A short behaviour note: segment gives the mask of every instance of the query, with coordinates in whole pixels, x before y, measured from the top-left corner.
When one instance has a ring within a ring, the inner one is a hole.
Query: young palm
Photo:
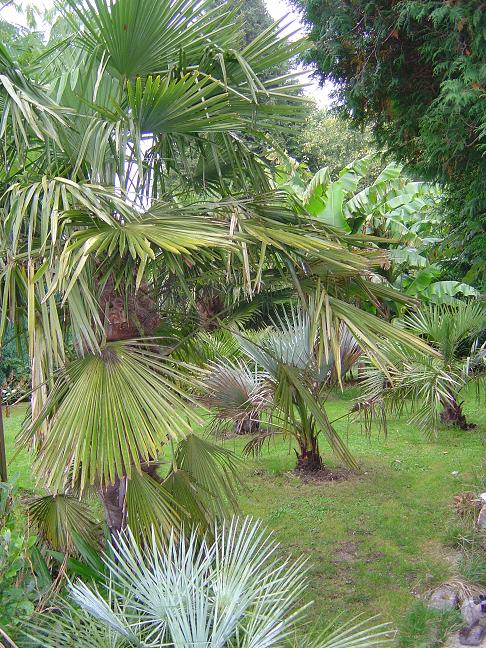
[[[311,642],[299,635],[309,604],[303,604],[302,597],[306,587],[306,569],[304,561],[277,558],[278,545],[258,522],[246,519],[239,523],[237,519],[215,528],[212,541],[206,538],[202,542],[194,531],[187,540],[172,533],[163,551],[154,537],[149,546],[142,548],[129,530],[112,542],[110,556],[104,559],[107,571],[101,586],[87,585],[79,580],[70,587],[70,601],[59,600],[57,611],[42,614],[38,627],[28,633],[34,635],[34,645],[91,648],[122,646],[187,648],[193,646],[257,648],[298,645],[317,648],[325,648],[381,646],[390,645],[393,635],[385,625],[372,627],[362,622],[348,623],[340,627],[330,626],[324,634]]]
[[[402,328],[423,338],[441,354],[437,357],[427,356],[418,352],[406,351],[398,345],[391,347],[390,352],[395,355],[395,367],[387,377],[375,368],[370,368],[364,383],[364,401],[370,405],[377,404],[399,411],[409,403],[415,413],[415,419],[425,428],[435,430],[439,421],[466,429],[475,426],[466,421],[460,400],[460,391],[473,381],[484,380],[486,373],[486,345],[480,341],[486,327],[486,313],[482,303],[468,302],[456,306],[440,305],[424,305],[420,309],[405,316],[398,324]]]
[[[243,430],[255,435],[248,445],[248,450],[256,451],[266,439],[277,433],[291,435],[297,444],[297,467],[304,470],[316,470],[322,467],[322,459],[319,447],[319,436],[323,434],[339,458],[351,468],[356,468],[357,464],[332,426],[325,411],[325,402],[329,389],[339,383],[342,376],[350,370],[362,353],[359,345],[346,327],[341,325],[330,346],[325,348],[313,314],[293,310],[290,316],[278,319],[275,325],[250,338],[244,333],[235,333],[244,354],[258,369],[254,371],[241,362],[235,364],[227,361],[211,364],[205,388],[207,392],[205,398],[214,413],[214,422],[217,427],[233,422],[255,422],[254,429],[248,423]],[[259,421],[263,413],[268,414],[267,429]]]

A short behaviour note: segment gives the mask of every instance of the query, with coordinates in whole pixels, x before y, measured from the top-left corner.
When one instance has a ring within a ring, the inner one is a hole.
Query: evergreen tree
[[[245,46],[252,42],[256,37],[268,27],[274,23],[274,21],[266,8],[264,0],[240,0],[235,3],[235,14],[240,24],[240,32],[242,40],[242,46]],[[224,0],[213,0],[208,9],[222,5]]]
[[[443,247],[458,273],[479,284],[485,281],[486,217],[486,103],[485,99],[486,77],[486,4],[477,0],[452,0],[441,2],[434,0],[353,0],[295,0],[304,10],[315,45],[309,56],[317,66],[318,74],[323,81],[331,80],[336,86],[336,96],[342,111],[357,122],[372,125],[380,145],[385,144],[395,158],[406,162],[417,174],[442,181],[449,189],[449,211],[450,234]]]
[[[244,44],[246,45],[251,42],[263,31],[271,25],[274,21],[266,8],[264,0],[243,0],[239,5],[238,10],[238,14],[242,19],[242,33]]]

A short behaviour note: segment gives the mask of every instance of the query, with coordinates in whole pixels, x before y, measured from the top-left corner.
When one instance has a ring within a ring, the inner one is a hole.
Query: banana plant
[[[362,181],[368,174],[376,156],[370,155],[354,161],[340,171],[334,179],[326,167],[319,170],[312,177],[305,166],[288,157],[276,156],[280,164],[276,182],[300,199],[308,212],[318,219],[350,232],[377,233],[383,235],[385,232],[391,236],[405,236],[410,242],[418,239],[426,224],[429,232],[434,223],[430,222],[430,212],[437,204],[441,194],[437,186],[429,183],[412,181],[403,173],[403,165],[392,162],[385,166],[369,186],[362,187]],[[424,225],[424,215],[428,217]]]
[[[327,168],[321,169],[311,177],[304,165],[281,154],[272,156],[279,164],[276,180],[279,185],[299,200],[307,212],[317,219],[350,233],[372,234],[379,238],[378,245],[387,249],[388,262],[382,271],[383,281],[412,297],[417,297],[423,301],[440,304],[456,304],[464,297],[478,297],[479,293],[474,287],[462,281],[448,279],[445,272],[436,259],[435,245],[441,241],[440,203],[442,192],[434,183],[411,181],[404,172],[402,165],[393,162],[384,167],[371,185],[362,187],[362,182],[376,157],[370,156],[354,161],[341,170],[337,178],[332,178]]]

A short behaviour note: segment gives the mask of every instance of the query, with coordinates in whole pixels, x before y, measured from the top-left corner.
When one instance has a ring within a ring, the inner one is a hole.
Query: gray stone
[[[482,619],[477,621],[471,626],[467,626],[459,631],[459,640],[462,645],[473,646],[484,646],[484,639],[486,639],[486,619]]]
[[[461,613],[463,617],[465,624],[470,626],[472,625],[481,619],[482,615],[481,605],[476,603],[473,599],[466,599],[461,607]]]
[[[452,587],[445,585],[437,588],[430,596],[429,607],[438,610],[450,610],[457,607],[459,600],[458,594]]]
[[[479,500],[485,504],[486,504],[486,492],[479,495]]]
[[[459,631],[449,638],[443,648],[462,648],[465,644],[461,642]],[[486,648],[486,639],[483,639],[481,643],[478,644],[478,648]]]
[[[477,524],[479,528],[486,529],[486,503],[482,508],[480,512],[478,517]]]

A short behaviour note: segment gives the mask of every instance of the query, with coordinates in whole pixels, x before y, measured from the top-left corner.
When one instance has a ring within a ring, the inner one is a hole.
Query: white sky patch
[[[276,20],[288,15],[289,28],[288,33],[298,30],[294,38],[305,34],[305,30],[300,20],[298,12],[285,0],[265,0],[266,7],[271,16]],[[322,88],[317,81],[312,78],[312,69],[301,67],[302,71],[302,75],[301,79],[303,83],[308,84],[304,91],[306,95],[315,100],[316,104],[320,107],[328,107],[331,103],[330,95],[332,91],[332,84],[326,83]],[[0,15],[1,19],[22,26],[26,27],[26,21],[22,11],[18,12],[12,3],[6,6],[1,10]],[[22,9],[32,6],[40,9],[40,10],[52,8],[53,4],[53,0],[30,0],[27,2],[20,2],[18,3]],[[2,6],[2,0],[0,0],[0,6]]]
[[[300,19],[299,13],[285,0],[264,0],[267,10],[274,19],[277,20],[288,15],[288,21],[292,23],[289,28],[289,33],[296,31],[294,38],[305,35],[306,31]],[[332,83],[325,83],[322,87],[312,76],[312,69],[301,66],[302,72],[302,82],[308,84],[304,91],[306,95],[314,99],[319,108],[330,107],[332,101],[330,96],[333,89]]]

